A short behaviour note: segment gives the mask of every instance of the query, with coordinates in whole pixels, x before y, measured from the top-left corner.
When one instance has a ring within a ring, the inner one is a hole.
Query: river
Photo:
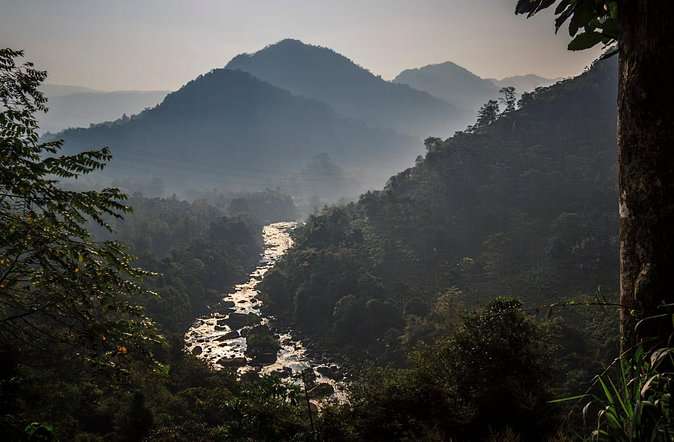
[[[290,232],[297,224],[292,222],[280,222],[264,226],[263,231],[264,251],[259,263],[246,282],[235,286],[233,291],[224,295],[221,308],[207,316],[196,319],[185,335],[186,350],[205,360],[215,370],[225,367],[236,368],[239,373],[253,370],[266,374],[275,373],[291,382],[299,383],[303,372],[308,375],[310,385],[322,386],[323,391],[327,390],[326,396],[331,396],[339,400],[345,397],[344,384],[338,380],[342,378],[341,368],[334,364],[314,360],[301,340],[295,337],[292,332],[278,332],[273,327],[273,317],[265,316],[261,310],[262,302],[259,298],[257,287],[266,273],[287,251],[292,245]],[[279,347],[275,354],[263,355],[253,358],[247,350],[246,335],[259,330],[264,331],[278,340]]]

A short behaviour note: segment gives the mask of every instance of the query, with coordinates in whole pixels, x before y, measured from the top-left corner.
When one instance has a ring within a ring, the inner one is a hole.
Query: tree
[[[109,149],[95,150],[73,155],[59,155],[62,141],[39,143],[35,113],[46,110],[46,99],[37,89],[47,73],[35,69],[30,62],[19,66],[15,60],[23,56],[22,50],[0,49],[0,181],[0,321],[0,348],[8,348],[23,356],[33,351],[57,354],[70,359],[78,356],[88,361],[119,366],[129,353],[144,356],[148,355],[148,344],[161,341],[152,323],[134,301],[149,294],[139,283],[145,272],[133,266],[131,258],[120,244],[111,241],[95,242],[87,228],[89,221],[108,229],[104,217],[120,218],[128,209],[122,202],[127,197],[115,188],[83,192],[66,190],[59,185],[59,179],[73,180],[104,167],[111,157]]]
[[[443,140],[439,138],[435,137],[429,137],[424,140],[424,144],[427,152],[429,153],[436,152],[441,148],[443,144]]]
[[[499,93],[503,96],[498,99],[505,107],[504,112],[506,113],[511,112],[515,110],[517,105],[516,91],[515,87],[510,86],[504,87],[499,90]]]
[[[518,0],[515,13],[531,16],[557,3],[555,24],[558,31],[567,21],[569,33],[573,38],[569,44],[570,51],[586,49],[601,43],[607,46],[617,42],[605,55],[619,53],[618,130],[620,244],[620,280],[621,334],[624,348],[629,348],[638,342],[665,340],[672,334],[672,317],[664,311],[664,306],[674,302],[669,272],[674,266],[674,105],[674,84],[671,80],[671,70],[664,67],[663,62],[674,57],[674,41],[671,37],[671,18],[674,14],[674,2],[623,0]]]
[[[499,110],[499,103],[495,100],[490,100],[479,109],[475,128],[485,127],[493,123],[498,118]]]

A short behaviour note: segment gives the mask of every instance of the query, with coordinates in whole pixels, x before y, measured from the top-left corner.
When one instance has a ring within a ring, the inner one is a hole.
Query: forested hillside
[[[306,161],[318,153],[329,152],[332,158],[344,167],[369,173],[375,168],[390,170],[404,158],[410,158],[411,139],[389,130],[368,128],[364,123],[342,117],[325,104],[292,94],[262,81],[245,72],[222,69],[216,69],[190,82],[176,92],[169,94],[159,106],[132,117],[83,129],[70,129],[55,136],[65,140],[65,150],[72,152],[84,150],[93,145],[109,145],[115,161],[108,172],[120,176],[157,176],[163,178],[167,190],[208,188],[216,186],[230,189],[260,190],[285,183],[289,176],[300,171]]]
[[[147,285],[160,294],[157,298],[138,299],[138,304],[143,304],[151,317],[160,324],[165,332],[179,336],[190,323],[209,306],[215,306],[222,298],[223,293],[236,283],[242,281],[258,261],[261,250],[261,226],[249,218],[226,217],[222,211],[202,201],[191,203],[175,199],[147,198],[137,195],[129,199],[128,204],[134,211],[123,219],[112,221],[113,233],[98,229],[98,237],[111,238],[129,245],[131,252],[138,257],[138,263],[148,270],[158,274],[157,278],[148,278]]]
[[[449,134],[452,127],[456,128],[457,121],[465,117],[462,110],[447,102],[405,85],[388,82],[357,65],[347,58],[330,49],[305,44],[298,40],[286,39],[252,54],[241,54],[230,61],[225,67],[245,71],[265,81],[299,95],[319,100],[328,104],[344,116],[361,120],[373,126],[391,128],[406,133],[420,136]]]
[[[578,77],[523,97],[519,109],[480,119],[477,125],[447,140],[427,139],[427,154],[412,167],[391,178],[383,191],[365,193],[358,202],[325,210],[296,231],[296,246],[264,280],[266,301],[280,317],[333,348],[365,351],[382,360],[396,360],[401,343],[412,343],[432,333],[426,322],[441,299],[470,306],[486,303],[497,296],[519,297],[530,311],[566,299],[597,296],[614,299],[617,283],[617,245],[615,123],[616,61],[600,62]]]

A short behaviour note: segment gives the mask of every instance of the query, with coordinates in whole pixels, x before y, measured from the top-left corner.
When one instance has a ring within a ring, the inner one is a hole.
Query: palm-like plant
[[[596,426],[591,435],[592,441],[651,441],[656,442],[674,440],[674,417],[672,395],[674,387],[674,347],[663,347],[647,353],[639,347],[630,358],[618,359],[618,367],[614,376],[604,374],[597,376],[595,385],[599,386],[599,392],[588,395],[591,399],[582,410],[584,418],[588,417],[591,410],[597,407]]]

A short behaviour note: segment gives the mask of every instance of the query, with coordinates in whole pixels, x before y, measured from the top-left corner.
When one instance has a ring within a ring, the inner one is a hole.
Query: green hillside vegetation
[[[147,279],[146,286],[159,293],[160,297],[136,300],[161,326],[164,331],[182,333],[196,317],[203,313],[211,306],[216,306],[228,288],[244,280],[257,263],[261,250],[260,227],[249,220],[224,216],[221,211],[203,202],[190,203],[175,199],[145,198],[135,195],[127,202],[134,211],[123,219],[113,223],[114,234],[113,238],[129,245],[131,253],[138,257],[137,263],[145,269],[157,273],[157,277]]]
[[[521,109],[500,115],[497,120],[458,134],[448,140],[428,139],[426,158],[420,158],[415,166],[391,178],[384,191],[365,193],[357,203],[329,208],[295,231],[296,246],[264,280],[265,298],[272,311],[309,334],[338,349],[357,341],[359,348],[377,357],[397,359],[400,343],[415,342],[433,329],[425,323],[441,293],[451,290],[462,304],[481,305],[500,295],[520,298],[528,308],[542,307],[552,303],[581,296],[614,297],[617,283],[615,193],[615,66],[605,62],[577,78],[524,97]]]
[[[353,405],[326,415],[326,426],[336,439],[361,440],[384,434],[384,439],[426,438],[446,440],[468,434],[500,441],[509,430],[528,441],[555,433],[568,409],[546,405],[550,399],[582,391],[617,351],[616,322],[615,307],[550,307],[567,301],[606,304],[615,303],[617,280],[616,249],[615,62],[599,63],[577,78],[523,96],[519,109],[495,113],[496,101],[483,106],[477,124],[447,140],[426,139],[427,154],[411,168],[391,178],[384,191],[364,193],[358,202],[326,209],[295,231],[296,245],[266,277],[263,283],[265,306],[311,338],[317,347],[329,349],[357,365],[365,359],[381,367],[355,383]]]

